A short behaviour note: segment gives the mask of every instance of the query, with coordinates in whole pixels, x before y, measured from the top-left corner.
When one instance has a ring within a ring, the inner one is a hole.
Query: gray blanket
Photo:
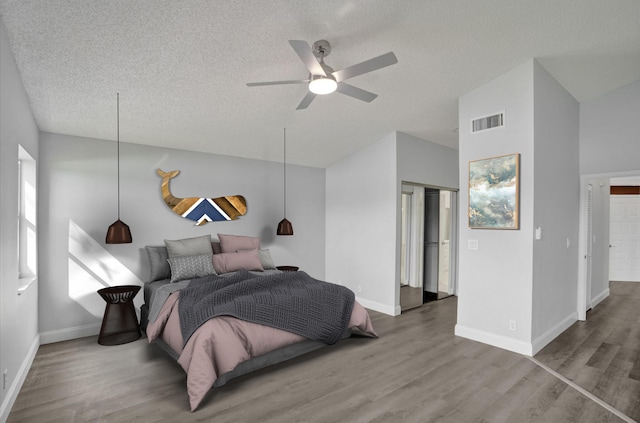
[[[248,321],[288,331],[311,339],[333,344],[339,340],[347,328],[355,300],[353,292],[345,287],[314,279],[304,272],[287,272],[266,276],[255,276],[246,271],[240,271],[234,276],[225,278],[214,275],[192,280],[188,287],[180,290],[179,305],[179,315],[184,345],[197,328],[212,317],[227,315]]]

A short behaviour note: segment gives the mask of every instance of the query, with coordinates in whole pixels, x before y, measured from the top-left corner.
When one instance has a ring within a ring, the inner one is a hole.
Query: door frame
[[[451,228],[450,263],[449,276],[449,292],[453,295],[457,295],[458,280],[459,228],[458,229],[459,221],[459,189],[455,188],[437,186],[418,183],[401,180],[400,196],[402,196],[404,186],[414,186],[414,197],[416,188],[424,190],[425,188],[443,190],[451,192],[451,211],[452,215]],[[419,222],[413,221],[412,223],[411,250],[410,254],[415,258],[423,258],[423,237],[414,237],[415,230],[424,231],[424,220],[420,226]],[[410,273],[413,272],[413,275],[424,275],[424,264],[422,259],[418,260],[414,260],[410,267]],[[396,309],[400,315],[400,295],[399,291],[400,281],[400,269],[397,267],[396,294]],[[412,208],[419,207],[417,199],[413,197],[412,202]],[[424,212],[424,193],[421,202],[422,209]],[[398,201],[399,208],[403,207],[401,197]],[[400,248],[401,242],[398,235],[398,248]],[[398,221],[398,230],[401,230],[401,225]],[[401,257],[399,250],[397,253],[399,258]],[[403,214],[400,209],[399,215]],[[397,263],[399,264],[402,260],[400,259]]]
[[[640,176],[640,170],[615,172],[580,175],[580,184],[579,243],[578,256],[579,260],[577,288],[577,313],[578,319],[583,321],[587,319],[587,307],[591,304],[592,298],[589,285],[591,278],[587,273],[587,264],[585,259],[586,249],[586,230],[587,226],[586,193],[588,183],[595,184],[599,180],[624,177],[631,177]],[[601,259],[608,263],[609,261],[609,248],[603,249],[605,256]]]

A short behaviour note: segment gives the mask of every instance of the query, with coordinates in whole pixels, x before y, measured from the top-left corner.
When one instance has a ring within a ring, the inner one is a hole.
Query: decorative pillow
[[[163,240],[167,248],[169,258],[183,256],[188,256],[206,254],[212,254],[211,235],[205,235],[205,236],[176,240]]]
[[[262,266],[265,270],[270,269],[276,269],[275,263],[274,262],[270,254],[270,253],[269,249],[262,249],[258,251],[259,256]]]
[[[213,255],[212,259],[214,268],[217,273],[220,274],[226,273],[243,269],[258,271],[265,271],[260,261],[257,248],[252,250],[243,250],[231,253],[224,253]]]
[[[222,253],[221,246],[220,242],[211,241],[213,242],[211,243],[213,254],[218,254]]]
[[[183,280],[207,276],[216,273],[212,263],[212,254],[210,253],[206,254],[173,257],[168,259],[171,270],[171,283],[177,282]]]
[[[264,270],[273,269],[277,269],[268,249],[261,249],[259,250],[258,251],[258,255],[262,266]],[[252,251],[250,250],[238,250],[239,252],[244,251]]]
[[[222,253],[233,253],[239,250],[251,250],[260,248],[260,239],[256,237],[241,236],[231,235],[227,235],[218,233],[218,237],[220,241]]]
[[[150,273],[149,282],[165,279],[169,279],[171,276],[171,270],[168,261],[168,252],[166,246],[144,246],[149,256],[150,268]]]

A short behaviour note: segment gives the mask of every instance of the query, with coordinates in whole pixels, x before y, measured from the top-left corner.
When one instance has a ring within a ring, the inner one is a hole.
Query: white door
[[[613,281],[633,281],[640,282],[640,195],[612,195],[610,201],[610,246],[609,279]]]

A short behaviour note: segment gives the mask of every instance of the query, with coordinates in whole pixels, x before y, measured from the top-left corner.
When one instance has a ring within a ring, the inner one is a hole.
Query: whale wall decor
[[[195,221],[198,226],[203,225],[211,221],[216,221],[235,220],[239,217],[245,215],[247,210],[246,201],[244,197],[239,195],[210,198],[200,198],[196,197],[182,198],[175,197],[171,192],[169,186],[170,180],[178,175],[180,171],[176,170],[165,172],[158,168],[157,171],[158,175],[162,177],[161,189],[163,201],[177,214],[187,219]]]

